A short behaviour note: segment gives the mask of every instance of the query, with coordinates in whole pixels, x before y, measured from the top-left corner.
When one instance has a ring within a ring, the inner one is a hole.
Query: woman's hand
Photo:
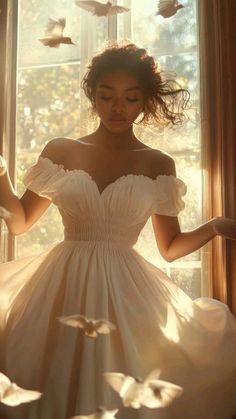
[[[212,226],[215,234],[232,240],[236,240],[236,220],[234,219],[229,218],[221,216],[217,217],[212,220]]]
[[[4,160],[3,156],[0,155],[0,176],[2,176],[6,173],[7,169],[7,165],[5,159]]]

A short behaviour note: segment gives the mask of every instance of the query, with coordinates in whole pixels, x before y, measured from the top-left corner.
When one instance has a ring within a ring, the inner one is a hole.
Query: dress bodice
[[[153,179],[144,175],[129,174],[120,177],[110,184],[100,193],[97,184],[87,172],[81,169],[68,170],[46,158],[40,156],[36,164],[29,168],[24,177],[23,181],[26,187],[39,195],[50,199],[58,208],[63,220],[65,240],[105,241],[121,243],[132,247],[136,242],[140,232],[149,217],[154,213],[171,216],[175,216],[185,207],[182,197],[186,192],[186,187],[183,181],[171,175],[160,175]]]

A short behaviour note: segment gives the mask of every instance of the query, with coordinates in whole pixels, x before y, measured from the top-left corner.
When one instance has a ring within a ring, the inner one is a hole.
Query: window
[[[33,164],[47,141],[54,137],[61,136],[76,138],[91,132],[94,126],[88,110],[88,105],[79,87],[88,61],[107,39],[128,39],[146,48],[157,60],[163,70],[176,73],[180,83],[190,90],[192,107],[188,112],[188,119],[184,126],[178,128],[161,130],[156,127],[144,128],[137,126],[136,131],[142,141],[153,147],[167,151],[175,158],[178,175],[189,186],[186,198],[186,207],[179,217],[183,231],[195,228],[202,220],[202,191],[201,142],[199,132],[199,68],[196,0],[182,0],[184,8],[178,11],[176,15],[169,19],[165,19],[160,16],[155,16],[156,2],[149,0],[119,0],[119,4],[131,8],[130,12],[107,18],[94,16],[78,7],[70,0],[56,0],[52,3],[45,0],[20,0],[19,5],[18,28],[19,38],[18,49],[16,150],[17,188],[19,196],[23,193],[22,177],[26,169]],[[205,271],[202,255],[200,250],[169,264],[159,257],[149,219],[135,247],[150,261],[168,273],[174,281],[192,297],[197,297],[205,292]],[[33,252],[40,252],[49,244],[63,239],[63,229],[58,230],[60,219],[57,209],[51,206],[45,214],[29,232],[16,238],[16,256],[20,257]],[[66,17],[65,35],[70,36],[76,45],[64,45],[52,49],[44,46],[38,41],[43,35],[49,17],[55,19]]]

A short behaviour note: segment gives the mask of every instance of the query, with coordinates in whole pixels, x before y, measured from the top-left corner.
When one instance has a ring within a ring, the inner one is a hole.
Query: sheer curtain
[[[201,103],[203,154],[203,165],[206,175],[206,186],[208,194],[207,216],[211,217],[220,215],[236,218],[236,171],[235,167],[236,145],[235,113],[236,105],[236,81],[235,77],[236,65],[235,47],[236,35],[236,2],[232,0],[199,0],[199,31],[201,66],[200,76],[201,80],[201,91],[202,105]],[[217,238],[213,240],[209,259],[211,276],[211,296],[227,303],[235,314],[236,312],[236,243]]]

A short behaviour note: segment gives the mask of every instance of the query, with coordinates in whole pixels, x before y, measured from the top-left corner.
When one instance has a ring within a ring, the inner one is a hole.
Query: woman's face
[[[97,84],[95,94],[95,109],[104,126],[111,132],[116,133],[120,133],[129,129],[142,111],[144,106],[144,96],[140,84],[135,76],[129,73],[121,71],[117,71],[106,74],[100,78]]]

